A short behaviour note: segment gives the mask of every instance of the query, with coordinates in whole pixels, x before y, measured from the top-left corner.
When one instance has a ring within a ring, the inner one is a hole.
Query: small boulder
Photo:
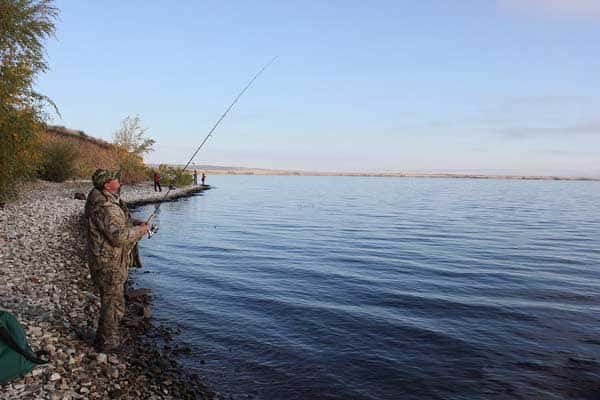
[[[128,291],[127,290],[126,296],[128,301],[134,303],[148,303],[151,290],[147,288],[140,288],[136,289],[132,289]]]
[[[84,193],[80,192],[75,192],[74,195],[74,199],[81,200],[86,200],[86,195]]]
[[[107,363],[108,359],[107,354],[103,353],[99,353],[97,356],[97,362],[101,364]]]

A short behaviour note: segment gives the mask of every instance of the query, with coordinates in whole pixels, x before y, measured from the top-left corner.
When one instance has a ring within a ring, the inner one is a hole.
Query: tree
[[[145,180],[148,174],[147,169],[143,162],[143,154],[153,151],[152,147],[156,140],[144,137],[148,128],[143,128],[138,114],[133,118],[129,116],[122,120],[120,128],[114,134],[114,143],[119,147],[118,157],[118,161],[121,172],[121,180],[125,183],[136,183]]]
[[[155,143],[155,140],[148,138],[144,138],[145,133],[147,132],[147,128],[142,127],[139,115],[133,117],[129,116],[122,120],[120,128],[114,134],[114,143],[123,148],[129,153],[141,157],[146,153],[153,151],[152,147]]]
[[[54,35],[55,27],[54,22],[58,13],[51,0],[0,0],[0,201],[12,196],[17,183],[22,180],[33,177],[39,160],[38,146],[39,134],[44,127],[47,118],[46,107],[49,103],[58,112],[52,102],[45,96],[36,92],[33,87],[36,78],[48,69],[44,53],[43,41]]]

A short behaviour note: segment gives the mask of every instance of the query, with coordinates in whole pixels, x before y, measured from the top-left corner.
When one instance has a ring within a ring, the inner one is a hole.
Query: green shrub
[[[184,171],[180,168],[176,170],[175,181],[175,185],[179,187],[191,185],[193,182],[193,178],[192,174],[189,173]]]
[[[173,184],[178,187],[181,187],[191,185],[193,182],[193,175],[179,167],[174,167],[163,164],[159,165],[159,173],[161,176],[160,182],[164,185],[168,185]]]
[[[35,178],[39,162],[39,146],[38,146],[40,126],[34,113],[27,110],[15,110],[0,103],[0,202],[6,201],[15,198],[20,182]]]
[[[137,183],[147,180],[148,169],[143,162],[142,158],[134,154],[123,151],[119,151],[118,163],[121,173],[121,183],[132,184]]]
[[[51,142],[43,146],[42,155],[42,162],[40,170],[40,177],[45,180],[57,182],[62,182],[74,176],[75,172],[75,162],[78,156],[78,152],[74,145],[67,142],[60,142]]]

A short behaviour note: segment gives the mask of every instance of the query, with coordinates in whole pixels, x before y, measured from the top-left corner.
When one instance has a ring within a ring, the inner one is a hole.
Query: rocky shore
[[[91,188],[90,182],[76,182],[62,183],[36,182],[23,188],[19,200],[0,207],[0,308],[12,312],[24,327],[33,350],[45,349],[49,354],[50,363],[36,368],[25,376],[0,387],[0,399],[209,399],[214,397],[196,376],[186,375],[175,360],[174,354],[187,350],[167,345],[175,332],[152,324],[148,304],[149,292],[142,290],[129,290],[127,305],[127,313],[124,323],[125,348],[116,355],[97,353],[92,346],[100,303],[96,290],[92,284],[85,258],[84,232],[81,224],[84,201],[73,199],[76,192],[87,193]],[[157,195],[149,184],[123,187],[122,199],[136,203],[146,203],[158,200],[164,193]],[[197,185],[172,191],[169,200],[202,190]]]

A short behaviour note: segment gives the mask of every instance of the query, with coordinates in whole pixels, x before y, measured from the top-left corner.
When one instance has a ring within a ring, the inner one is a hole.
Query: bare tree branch
[[[151,147],[156,143],[154,139],[144,137],[148,129],[143,127],[139,115],[135,115],[134,117],[129,116],[122,120],[120,128],[114,133],[113,142],[125,149],[130,153],[140,157],[144,154],[155,150]]]

